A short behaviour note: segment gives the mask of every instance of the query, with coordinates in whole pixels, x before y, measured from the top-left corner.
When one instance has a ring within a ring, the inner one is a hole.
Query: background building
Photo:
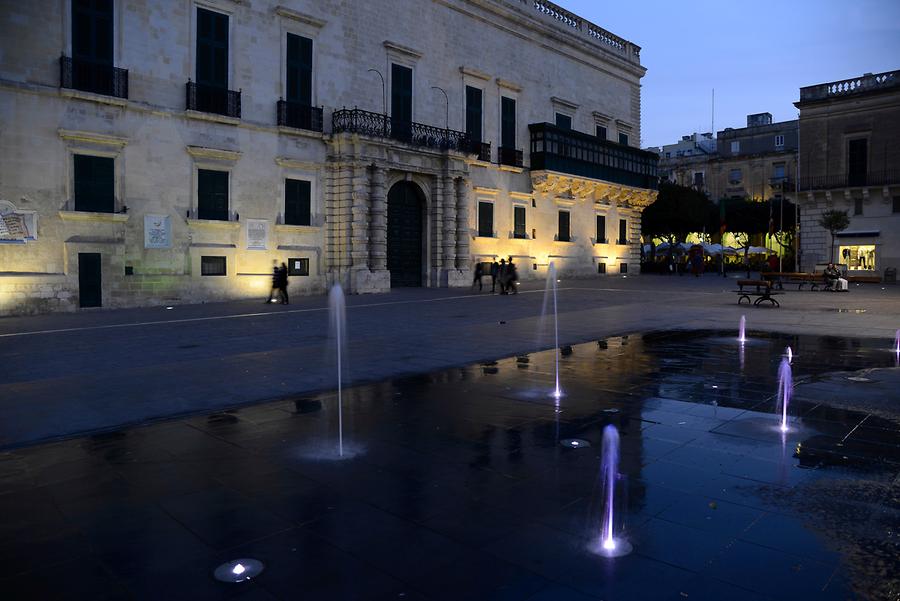
[[[139,0],[38,0],[27,3],[4,2],[0,14],[0,154],[0,311],[5,313],[265,296],[274,260],[290,265],[292,292],[316,292],[337,281],[353,292],[377,292],[396,286],[458,286],[471,282],[472,262],[513,255],[523,277],[541,276],[551,260],[565,273],[624,272],[639,262],[640,210],[655,199],[656,155],[640,150],[640,47],[549,2],[513,0],[384,0],[366,3],[296,0],[151,2]]]
[[[878,73],[801,88],[799,101],[795,104],[800,110],[800,234],[801,264],[804,270],[813,270],[816,265],[832,261],[846,265],[851,272],[879,276],[888,268],[900,268],[900,110],[900,71]],[[832,235],[818,224],[826,210],[846,210],[851,218],[849,228],[837,234],[832,256]]]

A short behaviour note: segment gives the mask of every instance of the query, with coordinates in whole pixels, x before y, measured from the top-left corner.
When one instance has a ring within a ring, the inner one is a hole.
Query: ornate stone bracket
[[[591,200],[595,202],[614,201],[618,204],[622,204],[637,210],[641,210],[654,203],[659,193],[655,190],[639,188],[549,171],[531,171],[532,187],[539,192],[560,197],[570,197],[582,200]]]

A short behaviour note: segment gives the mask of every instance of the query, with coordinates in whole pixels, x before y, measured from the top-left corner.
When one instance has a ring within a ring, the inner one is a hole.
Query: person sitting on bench
[[[827,290],[835,290],[835,285],[840,278],[840,273],[833,263],[829,263],[823,273]]]

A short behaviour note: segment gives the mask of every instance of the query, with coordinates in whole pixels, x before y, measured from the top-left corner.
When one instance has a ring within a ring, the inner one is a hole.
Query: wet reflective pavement
[[[734,332],[651,332],[573,346],[561,356],[562,400],[553,400],[553,353],[549,351],[344,390],[344,459],[338,458],[336,398],[324,395],[167,422],[0,454],[0,572],[5,599],[620,599],[627,600],[900,599],[900,408],[897,404],[897,359],[888,341],[755,334],[741,346]],[[598,535],[600,444],[603,427],[611,422],[620,431],[625,537],[635,546],[631,555],[607,560],[586,550]],[[775,412],[776,373],[785,345],[793,347],[794,399],[790,406],[791,432],[781,434]],[[260,558],[267,567],[258,579],[237,585],[217,582],[211,573],[219,563],[240,557]],[[590,446],[563,447],[565,438],[587,441]]]

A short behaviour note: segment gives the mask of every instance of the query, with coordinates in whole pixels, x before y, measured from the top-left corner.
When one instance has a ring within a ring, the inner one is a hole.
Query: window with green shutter
[[[493,237],[494,233],[493,220],[493,203],[487,202],[479,202],[478,211],[478,237]]]
[[[312,106],[312,59],[313,41],[305,37],[288,33],[287,38],[286,79],[286,100],[306,106]]]
[[[229,19],[228,15],[197,7],[196,76],[197,83],[213,87],[225,89],[228,85]]]
[[[305,180],[285,179],[285,192],[284,223],[288,225],[300,225],[307,226],[311,224],[311,183]]]
[[[198,174],[198,219],[229,221],[228,172],[199,169]]]
[[[516,100],[502,96],[501,101],[501,147],[509,149],[516,149]]]
[[[602,244],[607,242],[606,237],[606,222],[605,215],[596,215],[596,243]]]
[[[523,206],[514,206],[514,238],[524,239],[527,237],[526,228],[526,208]]]
[[[483,93],[481,89],[470,86],[466,86],[466,132],[473,143],[480,143],[482,140],[482,109]]]
[[[114,159],[107,157],[101,157],[86,155],[74,155],[74,210],[79,211],[112,213],[115,209],[115,192]]]
[[[570,241],[570,211],[559,211],[557,241]]]

